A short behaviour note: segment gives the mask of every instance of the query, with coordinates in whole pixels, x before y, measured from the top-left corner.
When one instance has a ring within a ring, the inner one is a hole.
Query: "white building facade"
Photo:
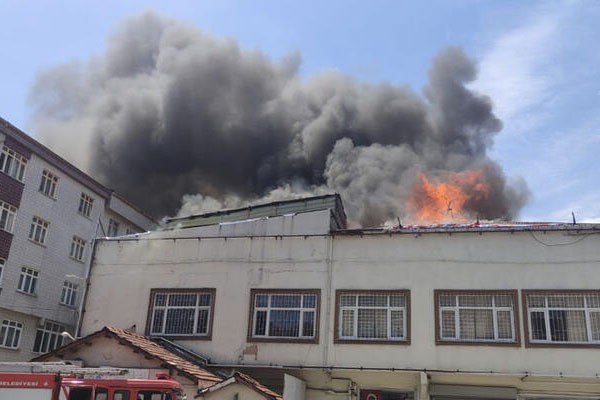
[[[294,394],[287,398],[301,399],[340,398],[370,400],[483,398],[492,399],[600,398],[600,225],[577,224],[443,226],[389,230],[338,231],[341,209],[308,209],[253,218],[236,223],[224,221],[198,226],[219,219],[222,215],[173,222],[179,229],[142,235],[135,239],[111,239],[98,242],[83,322],[83,335],[109,324],[122,327],[136,326],[139,333],[165,337],[209,358],[214,367],[242,370],[268,386]],[[294,389],[284,386],[284,374],[295,379]]]
[[[23,361],[51,350],[63,343],[63,337],[59,334],[65,330],[74,334],[79,318],[92,251],[93,240],[98,236],[121,235],[149,230],[155,226],[154,221],[130,205],[124,200],[6,121],[0,118],[0,358],[4,361]]]

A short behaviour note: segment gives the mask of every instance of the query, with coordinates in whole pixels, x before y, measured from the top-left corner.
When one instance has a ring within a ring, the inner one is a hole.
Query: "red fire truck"
[[[87,379],[74,377],[76,374],[64,375],[60,373],[30,373],[0,372],[0,400],[185,400],[180,384],[164,374],[155,379]]]

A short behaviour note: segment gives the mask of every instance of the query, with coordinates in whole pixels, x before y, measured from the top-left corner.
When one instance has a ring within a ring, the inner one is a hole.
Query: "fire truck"
[[[180,384],[165,374],[158,374],[156,379],[128,379],[115,377],[115,375],[123,375],[127,370],[100,368],[75,368],[52,365],[47,368],[42,367],[32,368],[31,372],[3,372],[0,364],[0,400],[186,400]],[[42,369],[44,372],[34,372]]]

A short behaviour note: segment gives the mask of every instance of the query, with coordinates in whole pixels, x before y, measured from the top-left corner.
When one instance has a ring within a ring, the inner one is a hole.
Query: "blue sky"
[[[152,1],[95,1],[3,0],[0,4],[0,45],[2,49],[2,95],[0,99],[0,115],[35,137],[30,121],[31,113],[27,100],[31,85],[40,71],[67,62],[85,62],[104,51],[107,38],[118,23],[127,17],[149,9],[191,24],[218,37],[229,37],[238,41],[242,48],[260,50],[275,60],[297,51],[302,57],[300,72],[305,77],[324,70],[338,70],[370,82],[388,81],[396,85],[406,85],[421,94],[431,61],[440,50],[451,45],[460,46],[478,63],[480,74],[473,87],[491,97],[505,128],[497,135],[490,156],[501,164],[509,178],[523,177],[534,195],[521,214],[520,220],[570,221],[572,211],[579,221],[600,221],[600,129],[600,27],[600,1],[488,1],[468,0],[415,2],[401,1],[290,1],[286,0]]]

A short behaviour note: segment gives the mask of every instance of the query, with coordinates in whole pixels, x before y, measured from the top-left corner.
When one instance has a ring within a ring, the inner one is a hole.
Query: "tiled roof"
[[[221,382],[214,385],[201,390],[199,393],[213,392],[231,384],[234,383],[242,384],[259,393],[267,399],[272,400],[283,400],[283,396],[271,390],[254,379],[247,375],[240,372],[235,372],[232,376],[226,379]]]
[[[54,357],[60,357],[83,344],[88,343],[93,339],[101,336],[113,338],[119,341],[120,344],[125,344],[141,352],[158,359],[200,383],[204,383],[204,386],[223,381],[222,379],[208,371],[192,363],[173,353],[145,336],[114,327],[104,327],[103,329],[50,352],[35,358],[31,361],[43,361],[48,360]]]

